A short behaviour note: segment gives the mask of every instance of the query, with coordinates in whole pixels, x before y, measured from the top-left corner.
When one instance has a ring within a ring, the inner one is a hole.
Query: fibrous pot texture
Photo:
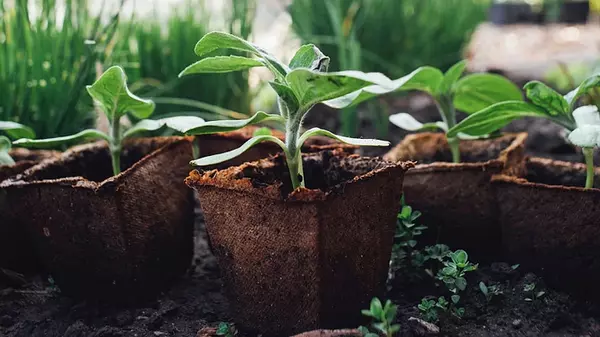
[[[228,295],[231,301],[236,323],[244,329],[257,331],[267,336],[286,336],[317,328],[337,328],[350,326],[360,319],[360,309],[368,306],[372,297],[380,295],[385,283],[402,187],[403,174],[413,163],[391,163],[378,158],[366,158],[336,150],[304,155],[304,169],[307,187],[291,191],[289,175],[283,156],[277,156],[227,169],[204,172],[193,171],[185,182],[198,191],[211,244],[220,264]]]
[[[421,133],[408,136],[383,158],[392,161],[412,160],[417,162],[416,167],[407,172],[404,181],[404,190],[407,203],[423,213],[421,222],[429,227],[420,241],[429,244],[437,242],[447,244],[454,249],[465,249],[475,258],[480,261],[498,259],[501,246],[501,234],[497,207],[490,180],[493,175],[501,173],[518,176],[523,174],[525,133],[508,134],[495,138],[479,140],[464,140],[460,142],[461,163],[452,163],[450,150],[444,134],[436,133]]]
[[[496,190],[500,212],[504,250],[510,260],[543,274],[547,282],[574,293],[588,297],[599,298],[597,287],[600,281],[600,185],[597,181],[594,189],[583,189],[586,180],[585,165],[540,158],[529,158],[526,164],[527,171],[524,179],[501,175],[493,178],[492,183]],[[600,175],[600,170],[596,170],[596,176]]]
[[[72,148],[57,159],[46,161],[29,169],[17,179],[5,181],[1,186],[6,192],[5,202],[12,213],[13,225],[25,229],[43,266],[52,276],[63,293],[77,297],[105,300],[127,301],[152,295],[166,286],[187,269],[191,258],[194,214],[193,196],[182,182],[189,169],[188,163],[192,156],[192,138],[173,137],[130,140],[125,143],[122,155],[122,173],[113,177],[109,151],[105,141]]]

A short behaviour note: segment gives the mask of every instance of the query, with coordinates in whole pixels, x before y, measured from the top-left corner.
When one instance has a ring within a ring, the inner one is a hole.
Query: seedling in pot
[[[403,129],[413,131],[434,130],[439,129],[446,132],[457,124],[456,109],[469,114],[474,113],[496,103],[508,100],[520,100],[522,96],[521,91],[509,80],[499,75],[484,73],[479,73],[467,75],[461,78],[465,70],[466,62],[462,61],[454,65],[445,73],[436,68],[426,66],[417,69],[410,74],[393,81],[393,85],[389,87],[373,85],[339,98],[325,102],[327,105],[337,108],[342,108],[354,106],[373,97],[391,92],[400,91],[418,90],[429,94],[434,99],[442,121],[423,124],[407,113],[401,113],[390,116],[390,122]],[[460,162],[459,138],[473,138],[466,134],[447,135],[448,142],[452,155],[453,162]]]
[[[0,136],[0,165],[12,165],[15,163],[9,152],[11,148],[11,140],[7,137],[10,137],[14,139],[23,138],[23,137],[30,138],[35,138],[35,132],[30,128],[24,125],[15,122],[5,121],[0,121],[0,130],[7,134],[9,136]]]
[[[205,122],[201,118],[188,116],[178,117],[173,117],[157,120],[146,119],[153,113],[155,105],[151,100],[143,99],[131,93],[127,86],[127,78],[123,69],[118,66],[113,66],[104,72],[98,80],[92,85],[87,86],[87,91],[105,114],[110,124],[110,132],[107,134],[96,129],[87,129],[73,135],[44,139],[30,139],[34,137],[24,135],[13,144],[29,148],[54,148],[61,145],[81,142],[93,139],[102,139],[108,142],[112,161],[113,172],[115,176],[120,173],[120,158],[123,140],[146,131],[156,131],[165,125],[177,131],[184,132],[190,127],[196,126]],[[121,128],[121,120],[129,112],[141,121],[124,132]]]
[[[266,141],[274,142],[281,147],[284,152],[293,188],[304,187],[305,182],[302,164],[301,146],[309,137],[319,135],[329,137],[345,143],[361,146],[388,146],[390,142],[370,139],[359,139],[340,136],[319,128],[313,128],[302,133],[301,128],[304,118],[314,105],[343,96],[374,84],[385,86],[391,85],[391,80],[379,73],[365,73],[357,71],[347,71],[327,73],[329,59],[314,45],[304,45],[297,51],[289,64],[284,64],[258,46],[230,34],[219,32],[213,32],[204,36],[195,46],[195,53],[203,59],[189,66],[181,72],[180,76],[207,73],[221,73],[237,71],[255,67],[265,67],[269,69],[275,78],[269,83],[278,95],[279,114],[268,114],[264,112],[258,112],[253,116],[245,120],[227,121],[212,121],[188,130],[188,134],[196,135],[237,130],[246,126],[268,121],[279,123],[285,126],[285,143],[273,135],[257,135],[235,150],[194,160],[191,164],[197,166],[208,166],[227,161],[240,155],[258,143]],[[250,57],[232,56],[207,56],[216,50],[237,50],[248,53]]]
[[[569,132],[568,138],[573,144],[582,148],[587,168],[585,188],[593,188],[594,178],[593,150],[600,145],[600,114],[597,107],[593,105],[583,106],[576,108],[577,101],[592,91],[600,87],[600,75],[596,75],[587,79],[577,88],[563,96],[543,83],[538,81],[529,82],[525,86],[526,94],[530,102],[517,101],[513,100],[497,103],[471,115],[454,127],[449,130],[448,134],[451,138],[462,132],[475,136],[487,134],[499,130],[514,120],[525,117],[533,117],[549,119],[563,127]]]
[[[391,337],[400,330],[400,324],[393,324],[396,319],[397,311],[398,307],[389,300],[387,300],[384,306],[378,298],[373,298],[371,301],[369,310],[362,310],[361,312],[364,316],[371,317],[373,321],[371,325],[376,332],[370,332],[368,328],[363,326],[359,327],[359,331],[366,337],[379,337],[381,333],[386,337]]]

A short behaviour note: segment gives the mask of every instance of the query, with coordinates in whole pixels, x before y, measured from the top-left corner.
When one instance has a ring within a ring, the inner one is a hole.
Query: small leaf
[[[502,76],[494,74],[480,73],[465,76],[456,83],[454,89],[454,96],[453,103],[457,109],[469,114],[475,113],[499,102],[512,101],[522,101],[522,95],[521,91],[514,83]]]
[[[361,310],[362,315],[369,317],[371,317],[375,318],[371,312],[370,310]]]
[[[287,149],[285,145],[281,140],[276,137],[272,136],[256,136],[246,141],[243,145],[236,149],[226,152],[205,157],[194,160],[190,162],[191,165],[196,166],[209,166],[218,164],[232,159],[237,157],[245,152],[257,144],[264,141],[270,141],[275,143],[281,147],[287,153]]]
[[[87,90],[92,97],[100,106],[111,123],[118,122],[120,117],[129,112],[139,119],[144,119],[149,117],[154,110],[155,104],[150,100],[143,99],[131,93],[127,86],[127,78],[123,69],[118,66],[114,66],[107,69],[94,84],[86,87]]]
[[[34,130],[24,125],[15,122],[7,121],[0,121],[0,131],[4,131],[10,137],[14,139],[23,138],[30,138],[32,139],[36,137]]]
[[[487,296],[488,294],[488,289],[486,285],[484,284],[486,283],[480,282],[479,285],[479,287],[482,293]]]
[[[466,251],[462,250],[456,250],[451,256],[452,259],[454,263],[458,264],[457,265],[461,264],[465,264],[468,260],[468,255]]]
[[[155,120],[146,119],[139,122],[123,134],[123,138],[128,138],[138,133],[145,132],[155,131],[165,126],[181,133],[184,133],[188,130],[200,126],[205,122],[203,118],[192,116],[179,116],[177,117],[172,117]]]
[[[451,300],[455,305],[458,304],[459,300],[460,302],[460,296],[455,294],[456,295],[452,295],[451,298]]]
[[[373,298],[370,303],[370,310],[373,315],[373,317],[381,317],[383,310],[382,304],[380,300],[377,298]]]
[[[266,127],[262,127],[257,129],[253,132],[253,136],[259,136],[272,135],[272,130]]]
[[[268,82],[277,94],[280,100],[282,100],[285,105],[284,107],[280,107],[282,116],[287,117],[290,113],[294,114],[298,110],[300,105],[297,98],[291,88],[282,84],[274,82]]]
[[[183,70],[178,76],[180,77],[188,75],[208,73],[225,73],[239,71],[249,69],[255,67],[261,67],[265,65],[261,60],[231,55],[233,56],[218,56],[205,58],[190,65]]]
[[[600,74],[589,77],[583,81],[581,85],[566,95],[564,97],[567,102],[572,109],[575,104],[579,98],[588,93],[592,89],[600,87]]]
[[[329,66],[330,58],[323,54],[315,45],[311,44],[307,44],[300,47],[296,52],[289,65],[290,69],[303,68],[307,68],[316,71],[322,72],[326,72]]]
[[[459,62],[454,65],[445,73],[442,81],[437,91],[437,95],[451,95],[452,89],[457,81],[458,81],[464,72],[467,64],[465,60]]]
[[[333,134],[329,131],[318,128],[311,128],[303,133],[301,137],[298,139],[297,146],[299,150],[303,143],[310,137],[319,135],[331,138],[342,142],[347,144],[359,146],[388,146],[391,144],[387,141],[380,140],[374,139],[370,139],[352,138]]]
[[[9,154],[9,152],[11,148],[11,142],[7,137],[1,136],[0,137],[0,165],[14,165],[15,163],[13,159]]]
[[[447,127],[445,123],[441,122],[429,123],[424,124],[418,121],[413,117],[409,114],[405,113],[397,113],[389,116],[389,121],[393,124],[405,130],[410,131],[424,131],[429,130],[433,131],[439,129],[443,131],[447,131]]]
[[[443,78],[442,72],[436,68],[428,67],[422,67],[401,78],[392,81],[391,85],[372,85],[335,99],[329,99],[323,103],[329,106],[338,109],[355,106],[365,101],[377,96],[399,91],[419,90],[427,92],[434,95]]]
[[[538,81],[532,81],[527,83],[524,87],[526,91],[526,96],[536,105],[548,111],[551,115],[568,114],[570,111],[570,106],[563,96],[543,83]]]
[[[466,289],[467,283],[466,279],[464,277],[460,277],[456,279],[454,283],[455,283],[456,287],[462,291],[463,291]]]
[[[75,143],[80,143],[85,140],[98,139],[103,139],[107,141],[110,139],[106,134],[94,129],[87,129],[73,135],[53,138],[43,139],[34,139],[36,140],[22,138],[12,143],[15,145],[18,145],[22,147],[29,148],[55,148],[61,145]]]
[[[268,114],[265,112],[260,111],[248,119],[236,120],[219,120],[206,122],[194,127],[185,130],[185,134],[190,135],[199,135],[233,131],[240,129],[247,126],[269,121],[276,121],[281,123],[285,123],[285,120],[282,116],[274,114]]]
[[[533,117],[550,118],[551,116],[544,110],[532,104],[519,101],[508,101],[495,104],[469,116],[447,132],[447,137],[456,137],[458,133],[465,133],[474,136],[479,136],[491,133],[504,127],[514,120],[525,117]]]
[[[520,264],[515,264],[511,266],[511,269],[514,270],[518,269],[520,266]]]

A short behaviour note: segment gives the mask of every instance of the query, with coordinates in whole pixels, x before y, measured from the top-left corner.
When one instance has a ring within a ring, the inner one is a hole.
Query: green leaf
[[[460,296],[455,294],[456,295],[452,295],[451,297],[451,301],[455,304],[459,304],[458,303],[460,300]]]
[[[330,73],[322,73],[303,68],[299,68],[291,71],[286,77],[286,81],[298,99],[300,106],[300,110],[306,111],[315,104],[343,96],[373,84],[384,85],[391,85],[391,80],[381,73],[365,73],[358,71],[346,71]]]
[[[127,86],[127,78],[123,69],[118,66],[114,66],[106,70],[96,82],[90,86],[85,87],[94,100],[99,104],[111,123],[118,122],[120,117],[129,112],[139,119],[144,119],[149,117],[154,110],[155,104],[151,100],[143,99],[130,92]]]
[[[487,296],[488,294],[488,289],[486,285],[484,284],[486,283],[480,282],[479,285],[479,287],[482,293]]]
[[[36,136],[34,130],[26,126],[19,123],[8,121],[0,121],[0,130],[5,132],[10,137],[14,139],[23,138],[35,138]]]
[[[139,122],[124,133],[122,138],[127,138],[142,132],[146,132],[155,131],[165,126],[181,133],[185,133],[189,129],[197,127],[205,123],[204,119],[194,116],[178,116],[176,117],[172,117],[155,120],[146,119]]]
[[[471,114],[477,112],[497,103],[507,101],[522,101],[522,94],[520,89],[509,80],[502,76],[495,74],[479,73],[465,76],[456,83],[454,89],[454,96],[453,103],[457,109],[466,113]]]
[[[303,133],[296,143],[299,150],[303,143],[310,137],[319,135],[331,138],[342,142],[347,144],[359,146],[389,146],[391,142],[381,140],[373,139],[352,138],[333,134],[332,132],[323,129],[317,128],[311,128]]]
[[[80,143],[85,140],[98,139],[103,139],[109,142],[109,137],[105,134],[97,130],[93,129],[88,129],[80,132],[76,134],[67,136],[53,138],[43,139],[27,139],[23,138],[13,142],[14,145],[18,145],[22,147],[29,148],[54,148],[61,145],[75,143]]]
[[[233,131],[240,129],[247,126],[269,121],[276,121],[281,123],[285,123],[285,120],[282,116],[274,114],[268,114],[265,112],[260,111],[248,119],[236,120],[220,120],[205,122],[198,126],[192,127],[184,131],[186,135],[199,135]]]
[[[330,58],[323,54],[316,46],[312,44],[308,44],[300,47],[296,52],[289,65],[290,69],[303,68],[307,68],[316,71],[322,72],[326,72],[328,68],[330,62]]]
[[[429,130],[434,131],[439,129],[445,132],[448,130],[446,124],[440,121],[433,123],[426,123],[424,124],[418,121],[413,117],[409,114],[405,113],[397,113],[399,114],[390,115],[389,120],[391,123],[405,130],[412,131],[422,131]]]
[[[457,63],[450,68],[444,75],[443,79],[440,84],[437,90],[437,95],[450,95],[455,84],[460,78],[463,74],[465,70],[467,64],[468,63],[464,60]]]
[[[466,289],[467,283],[466,279],[464,277],[460,277],[456,279],[455,282],[456,287],[462,291],[463,291]]]
[[[469,116],[447,132],[447,137],[455,137],[462,132],[474,136],[478,136],[488,134],[500,129],[507,125],[514,120],[525,117],[533,117],[550,118],[546,111],[532,104],[520,101],[508,101],[495,104]]]
[[[265,64],[274,74],[279,79],[283,79],[289,71],[288,67],[277,60],[267,52],[261,48],[234,35],[222,32],[210,32],[201,38],[194,48],[195,54],[201,57],[218,50],[223,50],[232,49],[251,53],[258,56],[266,61]]]
[[[373,316],[373,315],[370,310],[361,310],[361,314],[368,317],[371,317],[376,318],[374,317]]]
[[[179,77],[187,75],[209,73],[226,73],[244,70],[255,67],[261,67],[265,65],[261,60],[237,56],[216,56],[214,57],[208,57],[194,63],[185,68],[179,75]]]
[[[0,165],[14,165],[15,163],[11,156],[9,154],[10,148],[11,150],[11,142],[8,138],[4,136],[0,136]]]
[[[274,136],[269,136],[265,135],[263,136],[257,136],[250,139],[238,148],[230,151],[201,158],[191,161],[190,164],[196,166],[209,166],[218,164],[232,159],[237,157],[245,152],[257,144],[264,141],[270,141],[275,143],[281,147],[285,153],[287,149],[285,145],[281,140]]]
[[[283,117],[287,117],[290,112],[295,113],[299,108],[299,102],[291,88],[282,84],[270,81],[272,82],[268,82],[278,95],[280,100],[286,105],[282,107],[280,105],[280,112]]]
[[[329,106],[338,109],[355,106],[374,97],[398,91],[402,91],[417,90],[424,91],[434,96],[444,76],[440,70],[430,67],[422,67],[417,69],[410,74],[392,81],[391,85],[372,85],[335,99],[329,99],[323,103]]]
[[[538,81],[532,81],[527,83],[524,87],[526,91],[526,95],[532,102],[534,104],[548,111],[552,115],[569,114],[570,110],[569,103],[565,100],[563,96],[543,83]]]
[[[272,135],[272,130],[266,127],[262,127],[257,129],[253,132],[253,136],[257,136]]]
[[[451,254],[451,258],[455,264],[456,263],[457,265],[461,264],[465,264],[468,260],[468,255],[466,251],[462,250],[458,250]]]
[[[373,298],[370,303],[370,310],[374,318],[375,317],[381,317],[381,315],[383,311],[383,309],[381,301],[377,298]]]
[[[587,94],[591,90],[600,87],[600,74],[589,77],[583,81],[581,85],[566,95],[564,97],[567,102],[572,109],[579,98]]]

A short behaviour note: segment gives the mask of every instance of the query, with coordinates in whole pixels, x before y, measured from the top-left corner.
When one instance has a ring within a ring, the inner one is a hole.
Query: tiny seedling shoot
[[[587,105],[576,108],[576,104],[579,99],[587,95],[592,91],[600,87],[600,75],[595,75],[583,81],[580,86],[564,96],[539,81],[533,81],[525,84],[526,95],[530,102],[514,101],[508,101],[497,103],[469,116],[459,124],[449,130],[448,135],[451,137],[463,132],[474,136],[486,134],[500,129],[516,119],[530,117],[546,118],[562,126],[569,132],[568,139],[575,145],[582,148],[587,168],[587,174],[585,188],[592,188],[594,183],[594,173],[593,152],[594,148],[600,146],[600,116],[597,106]]]
[[[300,47],[289,64],[284,64],[258,46],[230,34],[219,32],[212,32],[205,35],[195,46],[195,54],[204,58],[189,66],[181,72],[180,76],[207,73],[221,73],[237,71],[257,67],[267,67],[275,78],[269,83],[278,95],[279,114],[270,114],[263,112],[258,112],[250,118],[244,120],[212,121],[188,130],[187,133],[193,135],[231,131],[250,125],[268,121],[280,123],[285,126],[285,142],[271,135],[257,135],[235,150],[194,160],[191,164],[197,166],[208,166],[226,161],[238,156],[260,142],[269,141],[278,144],[283,150],[294,189],[305,186],[301,152],[301,146],[311,136],[320,135],[332,138],[345,143],[362,146],[388,146],[390,142],[377,140],[350,138],[336,135],[326,130],[315,128],[302,132],[301,128],[303,119],[314,105],[332,99],[338,98],[371,85],[391,86],[391,80],[379,73],[365,73],[357,71],[347,71],[327,73],[329,59],[315,46],[310,44]],[[248,53],[249,57],[235,56],[209,56],[217,50],[238,50]]]
[[[146,119],[154,112],[155,104],[151,100],[143,99],[131,93],[127,86],[127,78],[123,69],[118,66],[113,66],[104,72],[94,84],[86,87],[88,92],[106,116],[110,124],[110,132],[107,134],[96,129],[87,129],[73,135],[44,139],[32,139],[26,136],[14,142],[15,145],[30,148],[55,148],[62,145],[80,142],[93,139],[102,139],[108,142],[112,160],[113,175],[117,175],[121,172],[120,159],[123,140],[142,132],[149,131],[156,131],[165,125],[178,131],[184,131],[188,127],[194,126],[205,122],[201,118],[189,116],[167,118],[159,120],[152,120]],[[141,121],[124,132],[121,128],[121,119],[129,112]]]
[[[484,73],[469,74],[461,78],[465,70],[466,62],[462,61],[454,65],[445,74],[439,69],[427,66],[419,68],[404,77],[394,80],[392,87],[370,86],[347,95],[324,103],[335,108],[342,108],[354,106],[373,97],[391,92],[415,90],[426,92],[435,100],[442,121],[423,124],[407,113],[400,113],[390,116],[390,122],[401,128],[409,131],[440,130],[446,132],[457,124],[456,109],[469,114],[479,111],[495,103],[508,100],[520,100],[522,96],[519,88],[507,79],[499,75]],[[460,163],[459,138],[473,138],[466,134],[458,134],[447,138],[453,161]]]
[[[15,163],[9,152],[11,148],[11,141],[9,137],[13,139],[24,138],[35,138],[35,132],[30,128],[24,125],[15,122],[5,121],[0,121],[0,131],[5,133],[8,137],[4,136],[0,136],[0,165],[12,165]]]

